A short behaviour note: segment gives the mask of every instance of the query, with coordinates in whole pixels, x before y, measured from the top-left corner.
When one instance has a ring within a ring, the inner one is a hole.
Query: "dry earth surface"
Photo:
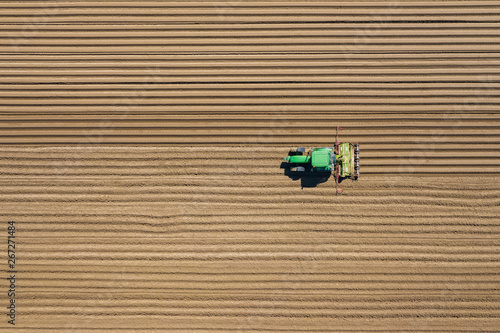
[[[500,4],[494,1],[298,2],[233,1],[219,2],[93,1],[1,1],[0,8],[0,210],[2,229],[1,331],[15,330],[8,323],[7,221],[16,220],[16,330],[20,332],[292,332],[498,332],[500,328],[500,185],[500,114]],[[336,126],[342,126],[341,139],[361,143],[361,180],[341,182],[344,194],[336,197],[333,179],[290,178],[279,164],[291,146],[332,146]]]

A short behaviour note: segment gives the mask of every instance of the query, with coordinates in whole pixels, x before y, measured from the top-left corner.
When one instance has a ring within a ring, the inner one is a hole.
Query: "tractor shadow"
[[[294,172],[290,171],[290,165],[286,162],[282,162],[279,169],[284,169],[284,175],[288,176],[291,180],[296,181],[300,180],[302,188],[308,188],[315,187],[319,184],[324,183],[328,181],[332,175],[332,172],[316,173],[306,169],[306,171],[302,172]]]

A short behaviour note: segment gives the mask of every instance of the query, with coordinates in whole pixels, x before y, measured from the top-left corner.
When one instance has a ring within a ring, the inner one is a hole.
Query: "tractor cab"
[[[335,155],[332,148],[311,148],[311,164],[314,171],[318,171],[331,172],[335,163]]]

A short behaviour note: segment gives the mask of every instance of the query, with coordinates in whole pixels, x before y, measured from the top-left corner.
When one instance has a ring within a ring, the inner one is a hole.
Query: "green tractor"
[[[333,147],[311,148],[306,152],[306,148],[300,147],[290,149],[288,156],[283,159],[288,163],[291,172],[311,172],[328,173],[333,172],[335,176],[337,187],[337,194],[341,193],[338,187],[339,179],[349,178],[353,180],[357,180],[359,176],[359,144],[340,142],[338,140],[339,126],[337,129],[337,140]]]

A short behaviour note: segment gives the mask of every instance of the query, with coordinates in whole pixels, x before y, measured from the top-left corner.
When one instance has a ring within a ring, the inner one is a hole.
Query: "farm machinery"
[[[340,127],[337,127],[336,141],[333,147],[310,148],[307,152],[305,148],[299,147],[290,149],[288,156],[283,159],[288,163],[291,172],[298,173],[303,172],[334,173],[337,188],[336,193],[342,193],[339,189],[339,183],[342,179],[349,178],[353,180],[357,180],[359,176],[359,144],[355,143],[339,142],[338,137]]]

